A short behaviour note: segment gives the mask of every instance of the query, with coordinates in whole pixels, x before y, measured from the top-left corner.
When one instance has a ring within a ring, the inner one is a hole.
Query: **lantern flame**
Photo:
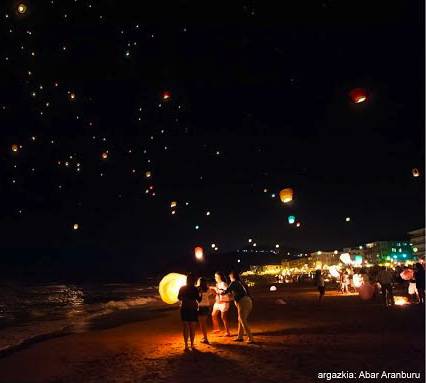
[[[161,279],[159,286],[159,290],[160,296],[163,301],[168,304],[174,304],[178,302],[178,295],[180,288],[186,284],[187,276],[177,273],[170,273],[165,276]]]
[[[405,305],[409,303],[407,297],[401,296],[395,296],[394,299],[395,305],[396,305],[400,306]]]

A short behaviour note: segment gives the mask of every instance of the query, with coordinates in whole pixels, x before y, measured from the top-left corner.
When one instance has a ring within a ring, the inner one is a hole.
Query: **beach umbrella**
[[[165,276],[161,279],[159,286],[159,293],[161,298],[165,303],[169,304],[173,304],[178,302],[178,295],[180,288],[186,284],[186,276],[178,273],[170,273]]]
[[[404,280],[410,280],[414,278],[414,273],[413,269],[407,268],[400,273],[400,277]]]
[[[357,103],[356,104],[365,102],[367,99],[367,93],[365,90],[365,89],[360,88],[356,88],[352,90],[349,95],[353,103]]]
[[[361,285],[360,287],[358,293],[359,291],[359,295],[360,299],[365,300],[369,300],[373,297],[375,288],[374,287],[374,286],[368,283]]]
[[[286,189],[282,189],[279,194],[280,198],[280,200],[284,203],[288,203],[292,201],[293,199],[293,195],[294,193],[292,188],[284,188]]]

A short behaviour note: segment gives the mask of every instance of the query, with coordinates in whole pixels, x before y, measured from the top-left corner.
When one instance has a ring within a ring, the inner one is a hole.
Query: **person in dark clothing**
[[[421,263],[416,263],[415,268],[414,277],[418,294],[420,304],[425,304],[425,270]]]
[[[325,293],[325,283],[321,270],[316,270],[315,277],[315,285],[317,286],[319,293],[319,302],[320,304]]]
[[[196,281],[193,275],[189,274],[187,277],[186,285],[181,287],[178,294],[178,298],[181,302],[181,310],[180,308],[181,319],[183,323],[183,334],[185,346],[185,351],[189,350],[188,345],[188,336],[190,339],[191,348],[194,349],[195,332],[195,328],[198,321],[198,302],[202,301],[198,290],[195,286]]]

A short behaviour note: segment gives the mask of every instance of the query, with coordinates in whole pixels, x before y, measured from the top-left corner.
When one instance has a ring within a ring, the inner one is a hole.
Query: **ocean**
[[[136,309],[141,310],[153,308],[160,304],[160,300],[157,287],[149,284],[135,283],[112,283],[87,285],[69,284],[48,284],[22,285],[10,284],[0,284],[0,356],[5,355],[23,346],[52,337],[78,332],[83,332],[88,330],[101,320],[106,320],[110,317],[117,317],[117,313]]]

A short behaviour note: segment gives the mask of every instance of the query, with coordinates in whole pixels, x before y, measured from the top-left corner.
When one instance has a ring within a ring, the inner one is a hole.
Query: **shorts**
[[[219,311],[223,313],[229,310],[230,306],[230,303],[228,302],[224,302],[220,303],[215,303],[213,307],[213,311]]]
[[[198,313],[196,309],[190,308],[181,308],[180,315],[181,313],[181,320],[184,322],[198,322]]]
[[[324,295],[325,293],[325,286],[318,286],[318,290],[320,293],[320,295]]]
[[[198,312],[198,316],[206,316],[210,315],[210,307],[208,306],[199,306]]]

